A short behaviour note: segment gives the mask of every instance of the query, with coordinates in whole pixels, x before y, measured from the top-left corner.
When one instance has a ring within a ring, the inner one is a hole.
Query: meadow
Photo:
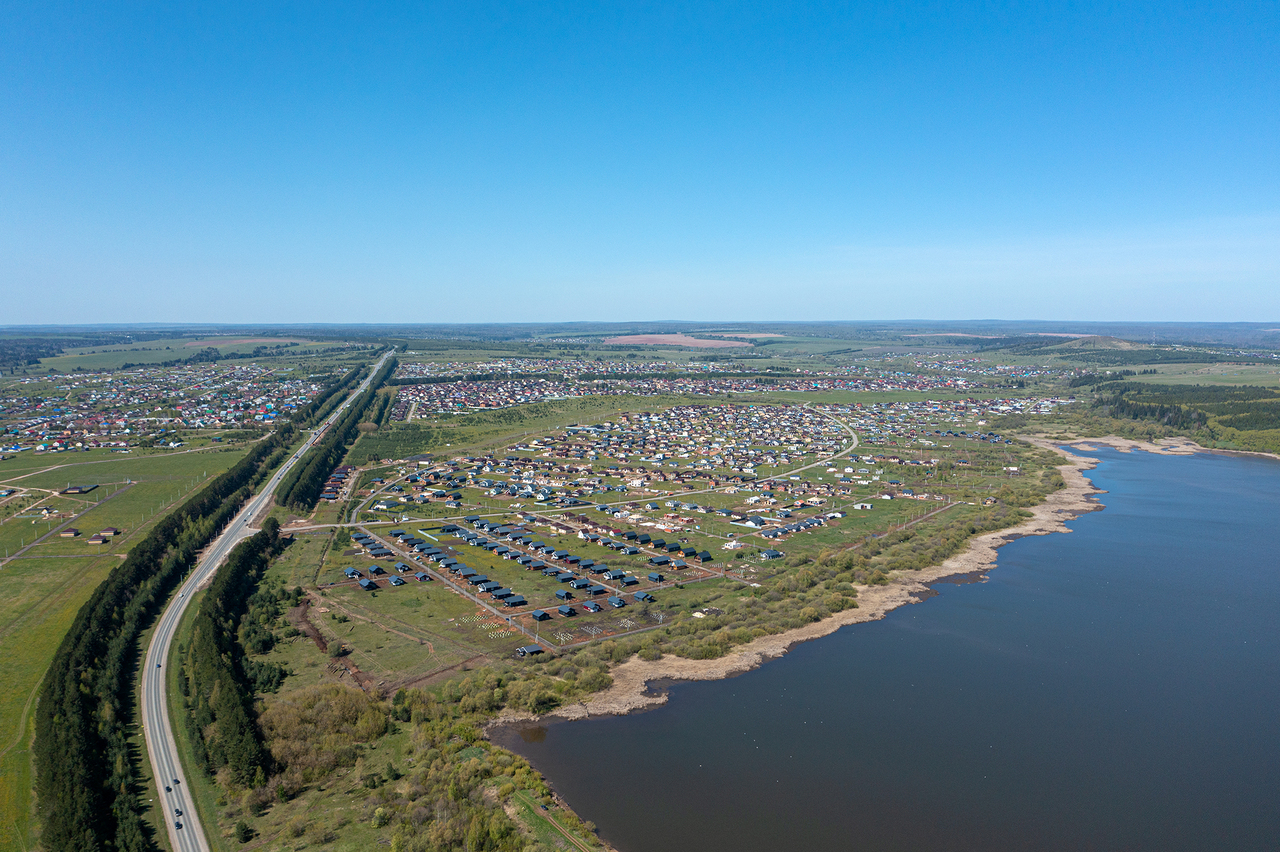
[[[66,511],[89,510],[71,523],[84,533],[78,540],[52,537],[0,566],[0,658],[6,659],[6,677],[0,681],[0,831],[1,845],[27,850],[35,845],[30,746],[33,733],[32,708],[44,672],[81,605],[135,540],[141,538],[159,516],[244,456],[244,449],[206,453],[177,453],[95,459],[67,465],[68,454],[33,457],[45,465],[12,482],[27,488],[64,489],[70,476],[75,484],[101,484],[82,499],[48,496],[36,505],[54,505]],[[16,551],[22,537],[30,545],[33,536],[62,522],[32,524],[21,516],[33,511],[29,508],[0,522],[0,546]],[[94,546],[84,542],[88,535],[108,525],[123,531],[107,545]],[[136,484],[124,488],[125,478]]]

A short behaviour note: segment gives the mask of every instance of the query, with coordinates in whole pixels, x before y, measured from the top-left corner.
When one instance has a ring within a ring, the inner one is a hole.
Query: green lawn
[[[49,663],[80,607],[117,561],[113,556],[81,559],[44,559],[14,560],[0,570],[0,658],[5,660],[5,677],[0,679],[0,847],[20,849],[33,848],[33,784],[30,747],[34,729],[33,709],[39,684]]]

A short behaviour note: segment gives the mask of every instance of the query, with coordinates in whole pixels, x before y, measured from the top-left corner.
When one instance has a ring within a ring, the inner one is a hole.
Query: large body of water
[[[1276,850],[1280,841],[1280,461],[1222,456],[1165,457],[1103,450],[1092,478],[1107,508],[1072,521],[1073,533],[1017,540],[1003,548],[987,583],[938,586],[939,596],[795,648],[789,655],[729,681],[675,684],[668,704],[651,712],[504,732],[498,739],[528,757],[570,804],[622,852],[742,852],[884,850]]]

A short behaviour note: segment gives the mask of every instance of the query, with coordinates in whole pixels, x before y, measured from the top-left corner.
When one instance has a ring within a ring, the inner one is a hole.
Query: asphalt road
[[[379,360],[363,383],[326,420],[280,468],[257,494],[249,500],[224,531],[210,546],[159,619],[147,651],[141,693],[145,741],[172,849],[178,852],[209,852],[209,844],[190,795],[170,719],[166,690],[166,666],[178,625],[197,587],[211,576],[237,543],[257,532],[249,523],[267,504],[283,476],[310,449],[368,385],[391,353]]]

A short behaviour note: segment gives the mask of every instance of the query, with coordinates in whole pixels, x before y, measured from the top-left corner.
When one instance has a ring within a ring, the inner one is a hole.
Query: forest
[[[1100,395],[1093,405],[1114,417],[1141,420],[1152,420],[1177,429],[1192,430],[1211,426],[1248,432],[1280,430],[1280,391],[1272,388],[1245,386],[1185,386],[1114,382],[1098,386]]]
[[[301,428],[309,428],[323,421],[342,400],[345,396],[344,392],[355,385],[363,375],[364,367],[358,367],[353,369],[340,379],[325,386],[322,390],[310,403],[300,408],[294,413],[293,420]]]

